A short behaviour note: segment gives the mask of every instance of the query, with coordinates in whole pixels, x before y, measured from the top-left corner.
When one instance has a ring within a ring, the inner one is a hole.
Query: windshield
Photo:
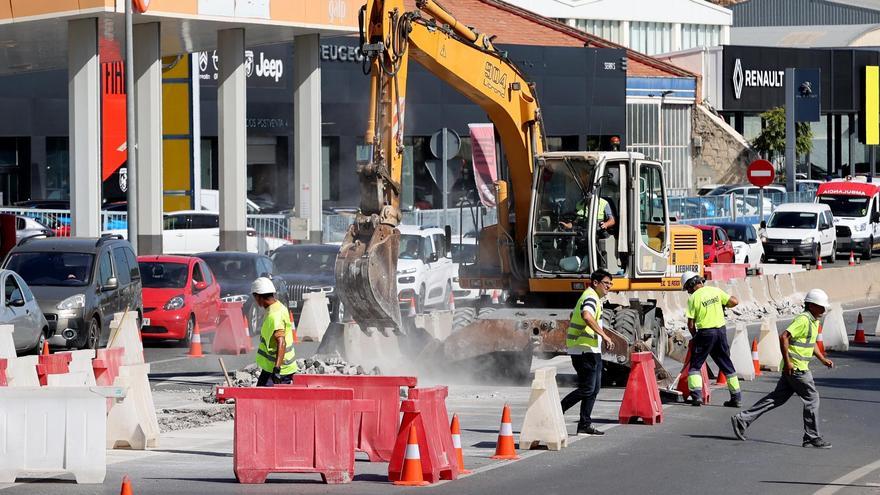
[[[138,263],[142,278],[142,283],[144,288],[155,288],[159,289],[170,288],[181,288],[185,287],[188,276],[188,265],[180,263],[146,262],[140,262]]]
[[[404,234],[400,236],[399,253],[399,258],[402,259],[411,259],[409,260],[423,259],[421,244],[422,236]]]
[[[11,255],[8,261],[6,268],[19,274],[29,286],[87,286],[90,280],[94,256],[86,253],[32,252],[19,252]]]
[[[703,245],[711,245],[713,241],[713,237],[712,232],[711,230],[702,230]]]
[[[218,280],[222,282],[242,281],[244,280],[251,281],[257,278],[257,274],[255,258],[245,258],[241,257],[231,258],[222,258],[210,256],[202,258],[209,266],[211,270]]]
[[[775,212],[771,217],[768,223],[768,228],[799,229],[811,229],[816,228],[817,222],[817,214],[806,212]]]
[[[477,255],[477,246],[474,244],[452,244],[452,261],[458,263],[475,263]]]
[[[829,206],[832,212],[835,217],[865,217],[868,213],[869,198],[863,197],[841,196],[828,196],[824,195],[819,197],[818,201]]]
[[[334,274],[337,251],[332,251],[324,249],[319,250],[299,249],[291,249],[277,252],[273,255],[273,260],[276,270],[281,273],[324,274],[330,275]]]
[[[730,227],[726,227],[725,230],[728,235],[731,241],[747,242],[746,235],[746,229],[744,228]]]

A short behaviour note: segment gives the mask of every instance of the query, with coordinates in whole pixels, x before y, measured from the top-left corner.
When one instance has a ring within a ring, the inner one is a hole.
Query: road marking
[[[856,481],[866,476],[876,470],[880,469],[880,459],[870,464],[861,467],[850,472],[826,485],[825,487],[815,492],[814,495],[831,495],[846,487]]]

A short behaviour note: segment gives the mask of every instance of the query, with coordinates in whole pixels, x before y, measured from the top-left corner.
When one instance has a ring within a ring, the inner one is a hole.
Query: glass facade
[[[710,46],[716,46],[721,44],[722,29],[720,25],[690,24],[682,24],[681,46],[678,50],[684,50],[697,47]]]
[[[649,22],[630,22],[630,38],[629,47],[635,50],[649,55],[673,51],[673,25],[669,23]]]
[[[697,47],[710,46],[719,46],[722,42],[722,25],[653,22],[582,19],[561,19],[561,22],[612,42],[622,44],[630,48],[649,55],[684,50]],[[628,39],[622,34],[627,30]],[[676,29],[681,31],[676,33]]]
[[[689,105],[664,104],[645,102],[645,103],[627,103],[627,128],[628,142],[627,151],[639,152],[651,159],[660,161],[663,166],[669,195],[684,195],[690,193],[693,186],[690,147],[691,109]]]
[[[570,19],[566,21],[569,25],[577,28],[581,30],[615,43],[620,43],[623,41],[621,37],[621,21],[584,19]]]

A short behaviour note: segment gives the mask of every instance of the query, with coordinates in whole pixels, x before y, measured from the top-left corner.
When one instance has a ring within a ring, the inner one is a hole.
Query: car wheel
[[[40,333],[38,340],[34,349],[32,349],[32,354],[38,355],[41,354],[43,346],[47,339],[48,332],[48,328],[44,328]]]
[[[249,323],[251,335],[256,335],[260,333],[260,329],[258,327],[260,323],[257,309],[256,305],[252,305],[249,314],[247,318]]]
[[[83,342],[81,344],[80,349],[97,349],[100,338],[100,324],[96,317],[90,321],[87,331],[84,336]]]
[[[828,259],[828,263],[833,265],[836,261],[836,251],[837,253],[836,246],[836,241],[832,246],[832,250],[830,255]]]
[[[862,258],[866,260],[871,260],[873,256],[873,251],[874,239],[872,236],[869,240],[869,241],[868,245],[862,255]]]
[[[423,314],[425,307],[426,289],[424,285],[420,287],[420,291],[417,296],[416,305],[416,314]]]
[[[811,261],[813,265],[818,266],[818,265],[820,261],[820,257],[821,251],[820,252],[820,247],[817,243],[814,247],[813,253]]]
[[[194,315],[190,315],[189,319],[187,321],[185,333],[183,338],[179,342],[181,346],[189,346],[192,340],[192,337],[194,333],[195,325],[196,324]]]

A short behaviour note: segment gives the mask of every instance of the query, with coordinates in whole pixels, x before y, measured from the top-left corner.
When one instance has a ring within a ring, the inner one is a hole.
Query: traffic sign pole
[[[759,212],[760,223],[764,223],[764,214],[763,210],[764,200],[764,187],[760,187],[759,190],[759,203],[758,207],[760,214]]]

